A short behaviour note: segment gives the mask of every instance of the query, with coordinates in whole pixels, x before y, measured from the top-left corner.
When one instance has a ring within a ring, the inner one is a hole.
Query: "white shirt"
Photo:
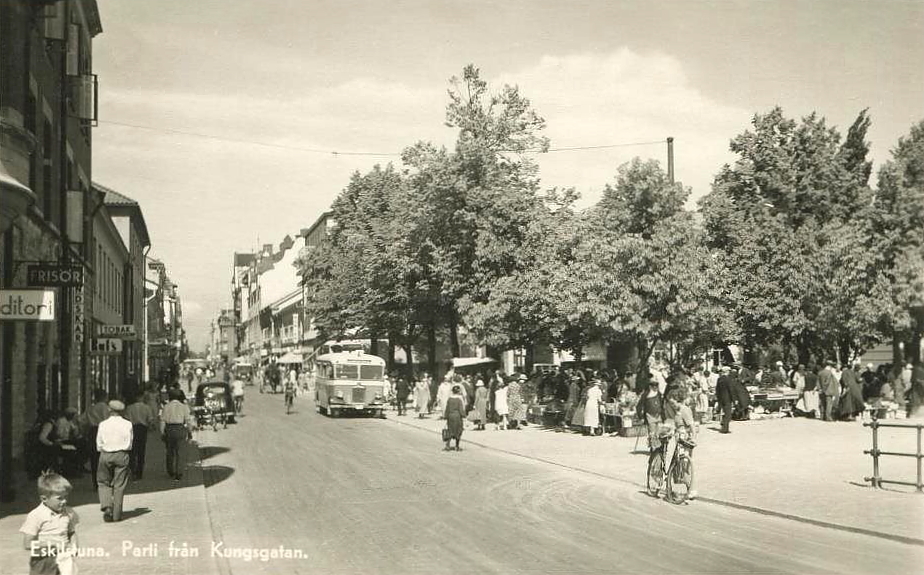
[[[132,424],[120,415],[114,413],[99,425],[96,442],[98,452],[107,452],[126,451],[130,449],[133,441]]]

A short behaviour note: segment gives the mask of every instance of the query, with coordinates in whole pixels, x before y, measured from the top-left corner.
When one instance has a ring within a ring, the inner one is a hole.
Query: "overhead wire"
[[[201,138],[234,143],[246,144],[264,147],[338,156],[400,157],[402,153],[392,152],[374,152],[330,150],[264,142],[240,138],[236,138],[170,128],[149,126],[129,123],[105,120],[99,120],[98,124],[104,124]],[[545,153],[583,151],[660,144],[664,144],[666,140],[654,140],[650,141],[617,143],[613,144],[561,147],[552,147],[544,151],[539,149],[524,150],[525,153]]]

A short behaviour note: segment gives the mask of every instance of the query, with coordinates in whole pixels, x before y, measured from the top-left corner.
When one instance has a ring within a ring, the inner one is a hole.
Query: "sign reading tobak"
[[[27,285],[34,287],[49,287],[82,286],[84,282],[84,275],[82,266],[70,264],[32,264],[27,267]]]
[[[0,290],[0,319],[9,320],[24,320],[53,321],[55,317],[55,291],[50,290]]]

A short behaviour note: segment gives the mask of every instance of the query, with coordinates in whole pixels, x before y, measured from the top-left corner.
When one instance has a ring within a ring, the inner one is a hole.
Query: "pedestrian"
[[[168,475],[177,482],[182,478],[182,471],[185,467],[182,455],[182,447],[191,434],[192,420],[189,407],[181,401],[181,391],[177,389],[169,389],[168,394],[169,400],[162,410],[160,417],[161,435],[166,447],[166,466]]]
[[[59,462],[60,450],[57,444],[56,422],[57,418],[53,411],[45,409],[39,409],[35,423],[30,432],[30,457],[35,459],[35,464],[30,471],[30,475],[37,476],[46,471],[59,471]]]
[[[497,417],[495,430],[506,430],[508,425],[508,416],[509,412],[508,399],[508,391],[506,383],[503,378],[500,378],[497,384],[498,385],[494,395],[494,407]]]
[[[111,400],[108,405],[110,412],[109,417],[99,425],[96,444],[100,454],[99,467],[97,474],[97,482],[100,504],[106,522],[117,522],[121,520],[124,492],[129,480],[129,454],[132,447],[133,437],[132,423],[122,417],[126,405],[118,400]]]
[[[643,391],[640,395],[636,407],[636,413],[639,420],[646,422],[649,450],[655,449],[660,445],[659,432],[660,425],[663,419],[663,397],[659,390],[657,379],[651,378],[647,378],[648,388]]]
[[[731,371],[728,366],[723,366],[721,369],[722,374],[717,381],[716,390],[716,397],[719,408],[722,412],[722,416],[720,432],[724,434],[730,433],[729,425],[732,418],[733,404],[735,398],[734,389],[734,383],[730,373]]]
[[[732,365],[730,375],[735,402],[734,417],[737,420],[748,420],[749,416],[750,400],[751,400],[750,393],[747,389],[745,382],[739,378],[738,369],[737,365]],[[779,377],[771,375],[767,377]]]
[[[445,409],[446,402],[451,394],[452,384],[450,378],[451,376],[448,372],[438,387],[437,396],[437,409],[441,419]]]
[[[446,403],[443,415],[446,422],[448,433],[445,440],[444,451],[451,451],[450,441],[455,440],[455,451],[461,451],[460,441],[463,431],[463,420],[465,416],[465,401],[461,392],[462,390],[461,385],[457,384],[451,388],[451,394]]]
[[[825,366],[819,373],[818,381],[820,390],[820,397],[822,404],[820,409],[823,415],[824,421],[833,421],[836,405],[840,392],[840,383],[834,372],[834,363],[830,360],[825,363]]]
[[[584,411],[583,424],[588,435],[594,436],[596,432],[596,428],[600,426],[600,422],[599,411],[602,400],[602,390],[603,382],[598,378],[593,379],[588,387]]]
[[[29,513],[19,531],[23,534],[23,547],[30,552],[30,574],[66,575],[77,572],[74,562],[78,546],[76,527],[79,522],[79,517],[73,509],[67,506],[67,498],[73,487],[66,478],[56,473],[44,473],[38,478],[37,486],[40,502],[38,506]]]
[[[526,415],[526,407],[523,396],[523,386],[527,378],[525,374],[521,374],[512,380],[507,388],[508,418],[512,429],[521,429],[521,424],[525,425]]]
[[[130,456],[130,467],[133,480],[143,479],[148,431],[156,424],[155,414],[148,405],[142,401],[140,396],[137,396],[134,401],[127,406],[123,416],[132,424],[133,440]]]
[[[430,400],[428,407],[428,413],[432,413],[437,405],[437,395],[439,388],[439,380],[435,377],[431,377],[429,374],[425,373],[424,378],[427,382]]]
[[[815,372],[815,366],[810,364],[808,368],[804,373],[803,378],[804,382],[801,396],[797,403],[797,409],[806,415],[814,418],[819,416],[819,405],[818,376]]]
[[[415,382],[415,408],[419,419],[423,419],[426,411],[427,412],[430,401],[429,390],[429,385],[425,378],[425,377]]]
[[[855,420],[865,411],[865,405],[857,371],[860,366],[856,364],[853,369],[849,364],[843,369],[841,376],[841,385],[843,392],[839,400],[839,411],[840,417]]]
[[[488,391],[483,381],[479,378],[475,385],[475,393],[473,409],[469,414],[469,419],[474,422],[476,430],[485,430],[486,419],[487,415]]]
[[[410,386],[403,376],[398,378],[396,385],[396,396],[398,412],[398,416],[406,414],[406,407],[407,399],[410,393]]]
[[[235,377],[231,383],[231,388],[234,405],[235,414],[241,414],[242,411],[245,393],[245,385],[243,380],[239,377]]]
[[[910,382],[910,398],[908,416],[917,418],[924,415],[924,410],[921,409],[924,407],[924,365],[918,363],[913,367]]]
[[[82,468],[86,457],[83,440],[77,420],[78,410],[74,407],[67,407],[55,423],[56,442],[59,448],[64,473],[78,476],[82,474]]]
[[[101,388],[96,388],[93,393],[93,397],[94,403],[88,407],[82,417],[86,430],[83,434],[86,440],[87,445],[86,450],[89,455],[89,461],[92,485],[97,485],[97,470],[99,458],[99,453],[97,449],[96,438],[98,431],[98,426],[109,417],[108,396],[108,392]]]

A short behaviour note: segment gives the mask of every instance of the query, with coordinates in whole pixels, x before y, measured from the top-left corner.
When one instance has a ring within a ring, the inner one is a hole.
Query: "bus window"
[[[337,379],[359,379],[359,366],[346,364],[344,365],[337,365]]]
[[[360,380],[382,380],[383,376],[383,366],[367,365],[360,365]]]

